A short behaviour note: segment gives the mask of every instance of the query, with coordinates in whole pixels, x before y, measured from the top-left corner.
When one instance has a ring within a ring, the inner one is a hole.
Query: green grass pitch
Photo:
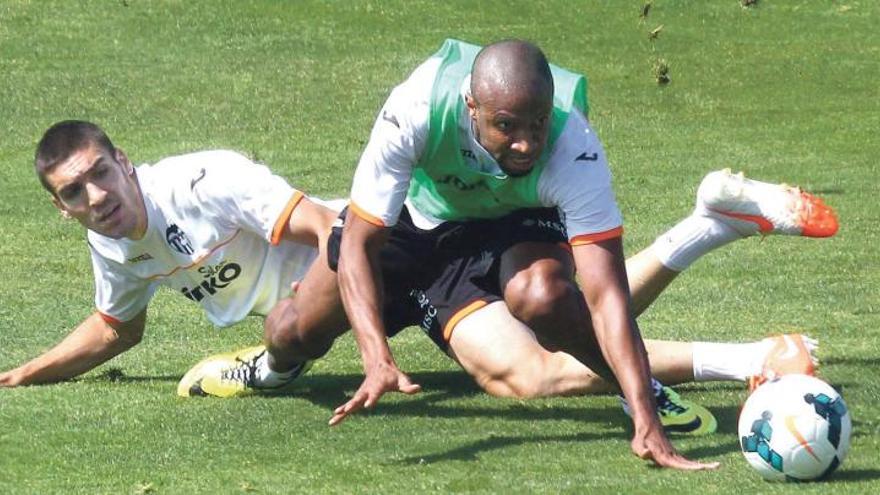
[[[628,425],[613,397],[517,401],[489,398],[414,329],[391,342],[400,365],[425,387],[417,397],[386,396],[376,409],[329,430],[329,415],[360,383],[361,366],[353,338],[345,336],[288,397],[232,400],[180,400],[173,394],[177,379],[201,357],[257,342],[262,328],[257,318],[227,330],[214,330],[193,304],[170,292],[160,292],[150,307],[146,340],[136,349],[72,383],[0,391],[0,493],[164,494],[169,493],[880,493],[880,295],[878,200],[880,101],[879,3],[867,0],[762,0],[747,9],[740,0],[656,0],[645,19],[642,1],[163,1],[0,1],[0,15],[0,369],[8,369],[50,347],[92,311],[92,278],[82,231],[56,214],[31,171],[32,151],[42,131],[56,120],[79,117],[100,123],[137,164],[192,150],[221,147],[239,150],[266,163],[298,187],[321,197],[343,197],[376,113],[390,89],[449,36],[480,43],[511,37],[529,38],[544,48],[552,62],[588,74],[593,122],[607,147],[626,224],[626,252],[634,253],[690,210],[698,181],[710,168],[733,167],[765,180],[787,181],[820,193],[839,213],[843,227],[833,240],[751,239],[713,253],[686,273],[640,321],[643,334],[661,339],[753,340],[774,332],[803,331],[821,339],[822,376],[841,388],[855,420],[850,457],[830,482],[795,486],[764,483],[738,453],[735,421],[745,390],[736,384],[684,386],[681,392],[715,411],[720,423],[717,435],[674,441],[686,456],[723,462],[718,471],[688,474],[651,468],[630,454]],[[666,66],[669,84],[657,84],[659,67]]]

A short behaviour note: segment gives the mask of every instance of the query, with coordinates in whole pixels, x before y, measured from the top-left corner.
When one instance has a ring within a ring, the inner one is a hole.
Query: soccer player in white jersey
[[[319,254],[316,246],[323,245],[336,213],[293,189],[282,179],[243,156],[229,151],[210,151],[174,157],[135,168],[121,150],[116,148],[100,128],[87,122],[64,121],[47,130],[37,150],[36,167],[41,182],[52,195],[52,201],[65,217],[77,219],[86,229],[95,277],[95,312],[53,349],[20,367],[0,376],[0,384],[9,385],[51,382],[76,376],[136,345],[144,334],[147,304],[161,284],[202,305],[210,321],[219,326],[232,325],[250,314],[267,314],[278,300],[289,294],[291,281],[301,278]]]
[[[359,408],[373,406],[386,391],[417,392],[420,387],[396,366],[385,337],[389,333],[381,308],[391,286],[380,255],[385,245],[395,246],[399,264],[410,258],[401,272],[415,285],[423,284],[424,272],[456,250],[482,250],[489,263],[467,263],[463,274],[504,301],[511,314],[530,328],[548,349],[562,349],[610,382],[618,384],[631,409],[635,428],[633,453],[667,468],[704,469],[715,466],[688,460],[675,452],[658,421],[647,355],[634,316],[622,251],[622,221],[614,197],[604,152],[586,118],[585,78],[548,64],[538,47],[522,41],[501,42],[482,49],[449,39],[440,50],[394,90],[379,115],[356,172],[338,254],[338,289],[342,297],[329,306],[310,305],[297,314],[279,315],[267,329],[267,345],[275,358],[268,365],[278,372],[298,366],[311,350],[326,348],[327,329],[349,326],[339,316],[339,305],[345,308],[364,360],[365,379],[351,400],[335,410],[334,425]],[[766,203],[742,201],[751,191],[726,173],[705,183],[708,191],[697,205],[702,212],[673,233],[680,236],[671,246],[657,246],[660,277],[669,280],[698,255],[745,235],[770,231],[831,236],[837,222],[803,221],[801,213],[817,212],[824,220],[832,216],[826,207],[799,193],[779,194]],[[449,318],[443,333],[455,340],[459,323],[470,311],[490,302],[483,297],[456,309]],[[337,280],[325,273],[323,279],[304,279],[309,295],[335,294]],[[573,283],[576,271],[582,284]]]
[[[325,245],[337,212],[302,194],[265,168],[232,151],[211,151],[174,157],[136,168],[96,125],[68,120],[48,129],[37,150],[36,167],[41,181],[64,216],[74,218],[86,227],[95,272],[97,310],[55,347],[19,367],[0,374],[0,387],[54,382],[77,376],[138,344],[144,332],[147,306],[158,285],[166,285],[204,308],[209,319],[220,327],[234,324],[249,314],[267,314],[280,302],[281,310],[301,299],[307,304],[326,304],[317,298],[287,297],[289,286],[311,269],[323,273],[327,263],[312,263],[326,255],[317,248]],[[495,395],[525,397],[581,394],[608,390],[610,385],[565,352],[552,352],[541,346],[531,331],[510,315],[503,303],[494,302],[463,317],[451,338],[431,336],[489,392]],[[746,344],[683,343],[647,340],[654,374],[669,383],[697,380],[744,380],[769,374],[812,370],[813,342],[795,335]],[[657,277],[660,265],[650,248],[628,262],[638,309],[645,309],[669,281]],[[287,383],[308,367],[305,361],[273,385],[266,361],[267,354],[259,347],[243,365],[250,385],[260,381],[265,388]],[[413,315],[403,325],[423,323],[433,310],[417,298],[401,301],[395,313]],[[222,395],[224,383],[214,383],[222,390],[211,390],[210,376],[203,393]],[[190,395],[190,383],[184,379],[182,395]],[[506,344],[493,352],[484,351],[501,342]],[[788,194],[778,187],[773,194]]]

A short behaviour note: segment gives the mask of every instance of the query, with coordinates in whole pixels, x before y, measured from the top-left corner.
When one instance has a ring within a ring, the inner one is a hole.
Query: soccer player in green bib
[[[420,231],[411,247],[425,263],[447,257],[449,251],[466,252],[479,247],[496,256],[485,272],[515,317],[526,324],[551,347],[562,347],[603,377],[617,383],[631,410],[635,431],[631,446],[635,454],[663,466],[684,469],[706,469],[717,465],[690,461],[674,451],[657,416],[647,356],[631,307],[622,246],[622,219],[616,204],[604,151],[587,121],[586,79],[581,76],[550,65],[539,48],[523,41],[504,41],[481,48],[448,39],[427,68],[424,64],[418,70],[434,73],[428,102],[410,101],[415,105],[427,105],[427,129],[412,128],[425,123],[403,118],[398,110],[387,103],[380,117],[388,124],[374,129],[373,136],[399,128],[399,140],[380,139],[376,150],[371,139],[356,172],[340,248],[338,274],[342,298],[364,360],[366,379],[351,401],[337,409],[337,419],[374,402],[388,390],[410,391],[415,385],[396,366],[386,342],[381,313],[383,286],[378,253],[405,207],[413,227]],[[478,299],[458,311],[472,310],[486,302]],[[422,237],[433,240],[433,249],[422,249]]]
[[[352,327],[364,362],[365,380],[350,400],[335,410],[329,424],[337,424],[362,407],[372,407],[385,392],[417,393],[420,389],[395,363],[386,338],[406,326],[416,324],[490,392],[507,396],[507,391],[495,387],[497,357],[535,348],[572,357],[582,371],[587,368],[617,387],[634,422],[633,453],[660,466],[682,469],[711,469],[718,464],[690,461],[677,453],[670,443],[658,416],[677,408],[678,399],[650,377],[648,356],[634,317],[648,306],[679,273],[705,253],[734,240],[757,234],[776,233],[819,237],[832,235],[837,225],[832,212],[817,199],[793,188],[757,182],[723,171],[709,173],[701,184],[695,211],[632,261],[639,272],[631,295],[622,248],[622,219],[612,190],[611,175],[602,146],[587,119],[586,78],[549,64],[540,49],[526,41],[502,41],[483,48],[450,39],[391,93],[380,112],[354,175],[350,206],[343,211],[329,239],[327,263],[315,263],[300,284],[297,299],[279,302],[264,322],[268,358],[259,373],[265,383],[284,382],[287,371],[325,354],[337,336]],[[566,394],[538,383],[539,395]],[[714,431],[712,413],[695,406],[705,413],[705,426]],[[476,315],[487,315],[485,332],[481,332]],[[692,422],[675,426],[701,428],[699,416]],[[413,311],[397,309],[405,299]],[[230,383],[231,390],[254,386]]]

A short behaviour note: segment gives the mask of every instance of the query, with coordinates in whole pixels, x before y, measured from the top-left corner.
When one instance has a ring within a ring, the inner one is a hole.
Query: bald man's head
[[[542,51],[532,43],[519,40],[507,40],[488,45],[479,52],[474,62],[471,77],[471,94],[478,101],[496,93],[516,93],[533,95],[536,99],[544,101],[553,97],[553,81],[548,62]]]
[[[553,80],[547,60],[539,48],[528,42],[512,40],[499,42],[487,46],[476,56],[471,75],[471,94],[465,98],[477,140],[494,158],[502,170],[510,176],[521,176],[529,174],[540,157],[548,140],[553,104]]]

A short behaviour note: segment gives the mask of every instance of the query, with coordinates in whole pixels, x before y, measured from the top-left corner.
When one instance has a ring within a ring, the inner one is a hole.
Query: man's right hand
[[[407,394],[417,394],[421,389],[420,385],[412,383],[411,379],[406,374],[399,370],[393,362],[382,362],[367,369],[366,377],[352,399],[334,410],[334,414],[329,421],[329,426],[335,426],[352,414],[363,408],[372,408],[386,392],[401,392]]]
[[[707,470],[716,469],[720,466],[720,462],[703,463],[687,459],[676,451],[663,430],[658,419],[649,423],[646,428],[637,428],[631,444],[632,452],[642,459],[652,461],[660,467],[691,471],[696,470]]]
[[[2,373],[0,373],[0,388],[7,388],[16,387],[20,385],[22,381],[21,375],[17,369],[13,369]]]

